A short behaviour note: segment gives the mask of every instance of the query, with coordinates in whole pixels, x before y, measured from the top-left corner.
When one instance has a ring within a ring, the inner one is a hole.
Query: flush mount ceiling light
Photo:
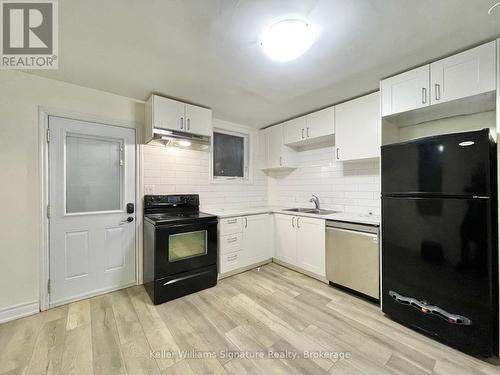
[[[261,43],[265,53],[271,58],[277,61],[283,62],[290,61],[297,58],[307,51],[314,42],[315,36],[311,26],[305,21],[297,19],[287,19],[278,22],[272,25],[262,34]]]

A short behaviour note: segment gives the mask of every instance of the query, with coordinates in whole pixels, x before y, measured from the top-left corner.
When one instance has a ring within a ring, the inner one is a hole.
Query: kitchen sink
[[[307,208],[293,208],[289,209],[284,209],[283,211],[295,212],[304,213],[314,213],[315,209]]]
[[[314,209],[309,213],[312,213],[320,215],[329,215],[339,213],[340,211],[333,210],[321,209]]]
[[[304,213],[320,215],[328,215],[333,214],[341,212],[340,211],[321,209],[301,208],[300,208],[292,208],[290,209],[286,209],[282,211]]]

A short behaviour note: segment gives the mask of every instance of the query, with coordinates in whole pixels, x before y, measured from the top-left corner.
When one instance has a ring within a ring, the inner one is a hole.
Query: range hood
[[[176,147],[195,150],[205,151],[210,149],[211,142],[211,138],[207,136],[203,136],[190,133],[163,129],[157,128],[153,128],[153,140],[149,143],[159,144]]]

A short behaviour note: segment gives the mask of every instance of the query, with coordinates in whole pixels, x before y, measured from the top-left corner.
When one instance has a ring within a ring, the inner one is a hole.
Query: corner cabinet
[[[212,113],[211,109],[201,107],[156,95],[152,95],[146,103],[145,110],[145,141],[148,142],[154,138],[155,130],[164,131],[173,131],[187,133],[202,136],[212,136],[213,129],[212,120]]]
[[[256,215],[251,215],[219,219],[219,272],[223,274],[267,261],[272,258],[272,238],[270,237],[272,225],[272,217],[268,214],[260,214]]]
[[[281,214],[275,214],[275,257],[277,260],[299,268],[320,277],[325,277],[326,273],[325,262],[326,255],[325,238],[325,220],[306,217]]]
[[[279,124],[260,131],[261,132],[259,138],[260,142],[265,144],[261,145],[264,149],[261,154],[264,159],[262,160],[260,168],[264,170],[283,170],[296,168],[296,151],[284,144],[284,124]]]
[[[375,93],[364,96],[335,106],[335,119],[336,123],[335,142],[336,143],[335,158],[338,161],[347,161],[379,157],[380,153],[381,137],[380,92]]]
[[[460,53],[386,79],[381,81],[382,103],[382,116],[387,116],[428,106],[482,94],[496,90],[496,40]]]

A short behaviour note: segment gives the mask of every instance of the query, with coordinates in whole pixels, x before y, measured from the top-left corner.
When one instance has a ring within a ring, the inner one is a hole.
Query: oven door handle
[[[205,274],[208,274],[212,272],[210,271],[203,271],[199,272],[181,277],[170,280],[163,284],[165,286],[181,281],[195,277]]]

